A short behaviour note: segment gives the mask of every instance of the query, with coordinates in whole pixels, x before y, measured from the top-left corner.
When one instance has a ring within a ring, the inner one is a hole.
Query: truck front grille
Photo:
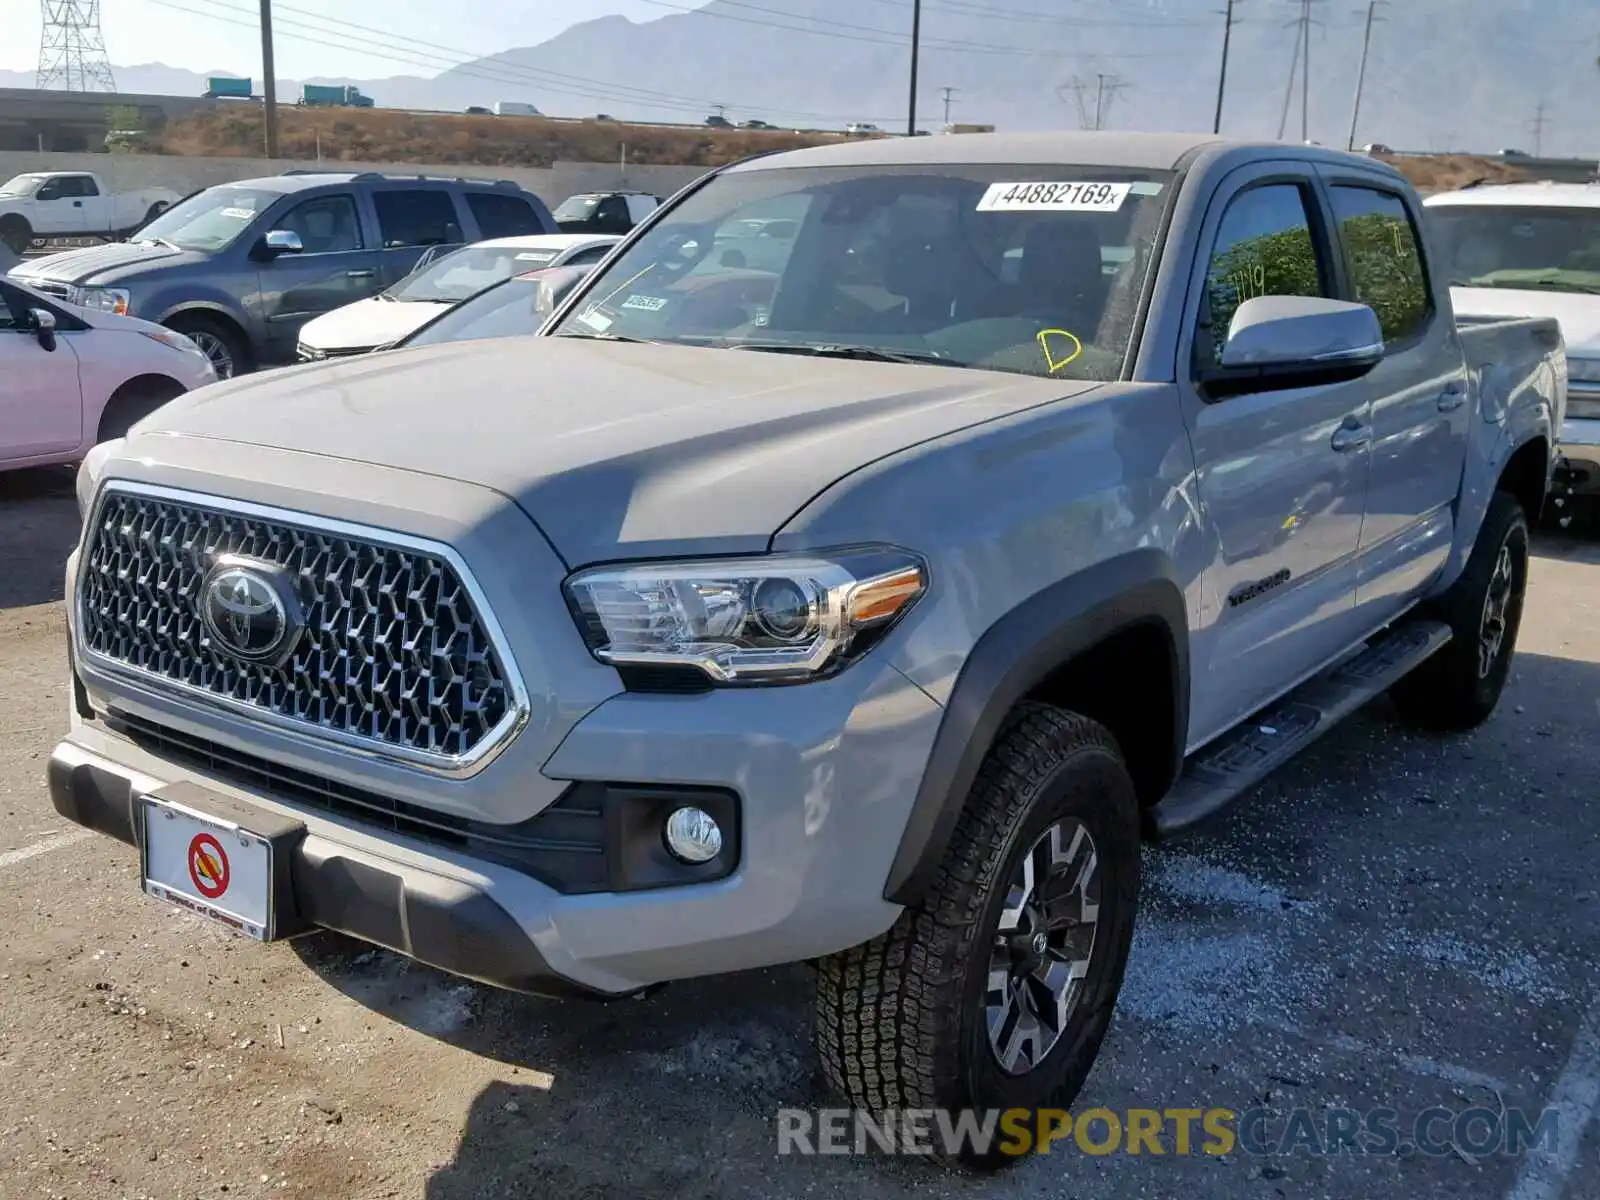
[[[252,506],[111,482],[89,520],[78,580],[79,635],[86,654],[133,673],[159,687],[198,696],[263,722],[432,767],[455,769],[474,762],[511,732],[520,712],[519,692],[474,596],[448,551],[386,534]],[[287,570],[303,630],[282,664],[251,662],[216,642],[200,617],[202,581],[221,555],[240,556]]]

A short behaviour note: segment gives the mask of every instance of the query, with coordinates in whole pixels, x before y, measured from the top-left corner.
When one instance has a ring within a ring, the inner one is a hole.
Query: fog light
[[[714,858],[721,852],[723,841],[722,832],[716,821],[707,812],[695,807],[682,807],[673,811],[666,821],[664,834],[667,847],[675,857],[688,864],[702,864]]]

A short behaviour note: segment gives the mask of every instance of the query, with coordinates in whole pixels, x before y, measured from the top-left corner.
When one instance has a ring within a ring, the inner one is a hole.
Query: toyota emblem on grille
[[[217,649],[233,657],[253,664],[281,666],[292,652],[304,627],[290,572],[276,564],[233,555],[221,556],[202,581],[199,598],[200,618]]]

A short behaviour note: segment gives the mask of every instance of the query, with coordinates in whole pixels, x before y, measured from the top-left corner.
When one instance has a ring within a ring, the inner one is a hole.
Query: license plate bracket
[[[297,913],[292,886],[291,857],[306,831],[303,823],[182,781],[138,797],[141,887],[145,893],[205,916],[259,941],[271,941],[301,932],[306,926]]]

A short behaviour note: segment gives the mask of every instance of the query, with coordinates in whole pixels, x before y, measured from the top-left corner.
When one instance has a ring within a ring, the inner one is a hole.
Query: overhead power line
[[[734,21],[799,33],[863,42],[904,47],[910,46],[909,38],[879,27],[858,25],[810,17],[755,5],[741,0],[721,0],[719,4],[796,20],[809,20],[828,27],[820,28],[783,24],[722,11],[701,9],[692,4],[675,3],[670,0],[642,0],[647,4],[684,13],[694,13],[706,18]],[[924,48],[956,53],[1060,59],[1065,51],[1058,49],[1043,49],[959,40],[924,38]],[[1122,52],[1096,55],[1104,58],[1127,59],[1168,58],[1187,56],[1187,52],[1176,50],[1164,53]],[[1074,47],[1075,52],[1088,54],[1093,52]],[[859,32],[834,32],[844,30]]]
[[[378,59],[441,72],[450,71],[470,78],[610,103],[644,105],[680,112],[706,112],[715,102],[710,99],[590,79],[502,61],[488,61],[486,56],[394,34],[333,17],[326,17],[282,4],[274,4],[278,38],[337,49],[359,46],[362,53]],[[191,0],[214,11],[168,0],[149,0],[162,7],[253,30],[258,29],[255,7],[240,7],[222,0]],[[747,111],[792,117],[798,120],[837,121],[864,119],[858,114],[829,113],[751,105],[734,105]],[[887,122],[893,118],[878,116],[872,120]]]

